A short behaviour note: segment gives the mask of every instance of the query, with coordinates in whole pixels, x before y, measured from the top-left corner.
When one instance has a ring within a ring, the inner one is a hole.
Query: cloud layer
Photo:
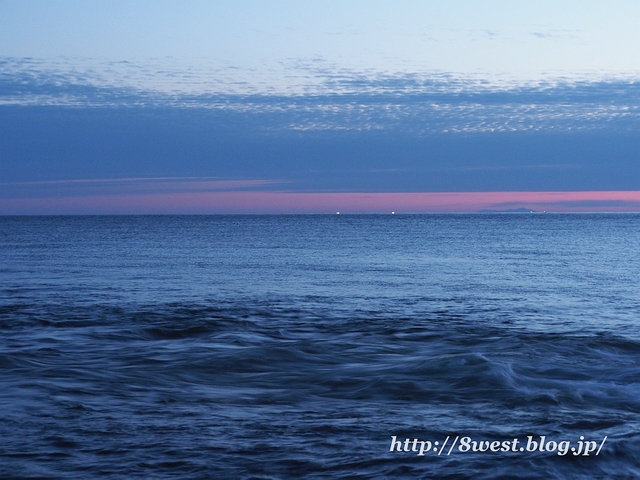
[[[640,212],[640,192],[497,192],[395,193],[320,193],[235,191],[231,192],[168,193],[123,194],[74,196],[47,198],[0,198],[0,214],[189,214],[253,214],[257,213],[304,214],[396,213],[509,212],[527,213],[578,212]]]
[[[637,199],[613,195],[525,202],[520,196],[501,201],[475,197],[469,192],[639,191],[640,181],[640,83],[632,77],[578,76],[525,83],[501,77],[487,78],[428,72],[414,74],[343,69],[322,60],[284,63],[277,68],[257,71],[204,64],[181,66],[168,59],[133,63],[75,59],[48,61],[29,58],[1,58],[0,65],[0,195],[3,213],[72,212],[132,213],[189,212],[314,211],[349,210],[348,199],[355,211],[468,211],[516,208],[625,211],[638,209]],[[435,200],[446,191],[472,196],[445,206]]]
[[[250,117],[263,131],[397,131],[410,134],[508,132],[566,132],[580,130],[618,129],[635,130],[640,126],[640,83],[632,78],[551,79],[533,84],[521,84],[509,79],[462,77],[433,72],[418,74],[398,74],[375,72],[356,72],[319,62],[293,62],[268,75],[235,68],[178,67],[170,62],[148,62],[144,63],[83,61],[55,62],[32,59],[0,59],[0,105],[146,108],[157,107],[207,110],[224,114]]]

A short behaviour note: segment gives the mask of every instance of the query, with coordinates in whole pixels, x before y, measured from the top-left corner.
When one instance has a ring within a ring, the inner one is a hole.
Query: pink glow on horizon
[[[521,208],[551,212],[640,212],[640,191],[535,192],[439,192],[403,193],[311,193],[272,191],[219,191],[213,192],[126,194],[31,198],[0,198],[0,214],[205,214],[228,213],[349,213],[384,213],[475,212],[482,210],[501,210]]]

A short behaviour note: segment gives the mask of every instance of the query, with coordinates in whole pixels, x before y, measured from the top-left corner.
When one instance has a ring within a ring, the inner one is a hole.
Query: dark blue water
[[[502,215],[43,217],[0,217],[0,477],[59,478],[634,478],[640,477],[640,215]],[[426,453],[411,451],[425,444]],[[496,440],[500,449],[487,449]]]

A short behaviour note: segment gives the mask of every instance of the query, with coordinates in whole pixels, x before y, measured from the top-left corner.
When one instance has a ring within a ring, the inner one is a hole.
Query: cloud
[[[274,186],[280,186],[287,183],[280,180],[232,179],[223,179],[212,177],[147,177],[143,178],[77,179],[38,181],[14,182],[0,182],[0,198],[41,198],[101,196],[186,194],[222,191],[242,191],[260,189],[268,189]]]
[[[433,72],[406,74],[352,71],[320,61],[293,61],[266,75],[239,69],[194,67],[178,68],[172,64],[86,61],[53,63],[34,59],[2,58],[0,65],[0,106],[57,106],[91,108],[105,107],[194,109],[250,118],[265,131],[395,131],[418,135],[438,133],[563,132],[611,129],[637,130],[640,125],[640,83],[632,78],[601,79],[594,81],[575,79],[553,79],[531,84]]]
[[[574,31],[565,29],[555,28],[542,25],[544,26],[536,26],[534,31],[529,32],[531,35],[540,39],[555,40],[579,39],[578,31]]]
[[[542,212],[640,212],[640,192],[503,192],[373,193],[315,193],[248,191],[232,191],[234,192],[150,193],[107,195],[97,195],[38,198],[0,199],[0,214],[217,214],[240,213],[351,213],[392,213],[479,212],[485,210],[516,210],[520,208]]]

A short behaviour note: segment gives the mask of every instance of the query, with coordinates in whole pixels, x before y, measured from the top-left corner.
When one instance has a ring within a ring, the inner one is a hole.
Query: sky
[[[539,211],[640,211],[640,2],[628,0],[505,1],[186,1],[0,1],[0,214],[219,213],[400,213],[529,209]]]

